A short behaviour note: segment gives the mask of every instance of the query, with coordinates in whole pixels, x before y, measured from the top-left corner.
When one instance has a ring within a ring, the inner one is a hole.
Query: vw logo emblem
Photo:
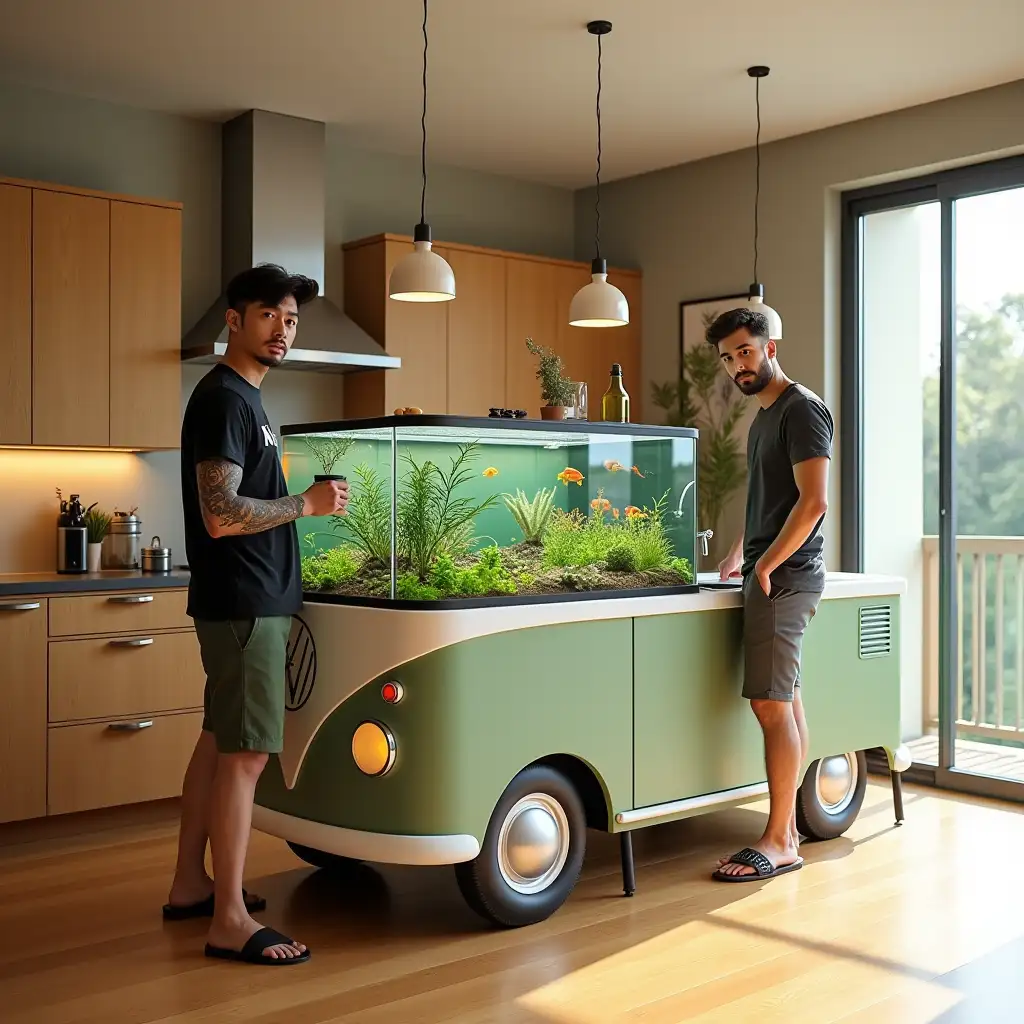
[[[316,649],[312,633],[307,624],[299,616],[293,616],[292,627],[287,646],[286,669],[286,708],[291,711],[296,711],[305,705],[312,693],[316,676],[317,662]]]

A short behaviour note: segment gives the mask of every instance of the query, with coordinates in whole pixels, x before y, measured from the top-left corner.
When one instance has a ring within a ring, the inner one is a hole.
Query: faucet
[[[697,534],[697,538],[701,544],[701,550],[703,557],[707,557],[709,552],[708,542],[714,535],[713,530],[707,529]]]

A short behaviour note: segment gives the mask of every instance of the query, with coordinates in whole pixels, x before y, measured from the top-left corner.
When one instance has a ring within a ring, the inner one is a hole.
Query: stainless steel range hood
[[[290,271],[314,278],[324,290],[325,210],[325,127],[323,123],[256,110],[240,115],[222,126],[222,289],[237,272],[261,262],[277,262]],[[323,295],[302,308],[295,344],[280,368],[335,373],[398,368],[402,364]],[[187,363],[212,364],[226,352],[228,331],[225,321],[227,302],[223,292],[182,341],[182,360]]]

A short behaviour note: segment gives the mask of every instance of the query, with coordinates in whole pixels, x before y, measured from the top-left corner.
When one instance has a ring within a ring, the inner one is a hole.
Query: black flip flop
[[[176,921],[206,917],[212,917],[214,912],[214,895],[212,894],[205,899],[186,905],[177,905],[165,904],[162,911],[164,920]],[[250,894],[243,888],[242,892],[246,910],[250,913],[262,912],[266,907],[266,900],[259,896]]]
[[[754,869],[754,873],[736,874],[724,874],[720,868],[711,875],[715,880],[723,882],[751,882],[767,879],[799,869],[803,866],[803,858],[798,858],[793,863],[775,868],[764,854],[752,848],[745,848],[732,856],[727,863],[732,863],[748,866]]]
[[[291,957],[271,957],[264,954],[264,950],[271,946],[283,944],[293,944],[293,940],[269,927],[263,927],[251,936],[240,951],[209,945],[205,945],[205,955],[209,957],[259,965],[281,966],[303,963],[309,960],[311,955],[308,948],[298,955]]]

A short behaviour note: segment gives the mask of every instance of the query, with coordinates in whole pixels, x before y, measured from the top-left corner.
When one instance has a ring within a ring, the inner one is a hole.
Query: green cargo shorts
[[[259,752],[278,753],[282,750],[285,706],[287,644],[291,628],[291,617],[264,617],[255,619],[218,621],[194,620],[206,677],[203,729],[214,733],[219,753]]]

